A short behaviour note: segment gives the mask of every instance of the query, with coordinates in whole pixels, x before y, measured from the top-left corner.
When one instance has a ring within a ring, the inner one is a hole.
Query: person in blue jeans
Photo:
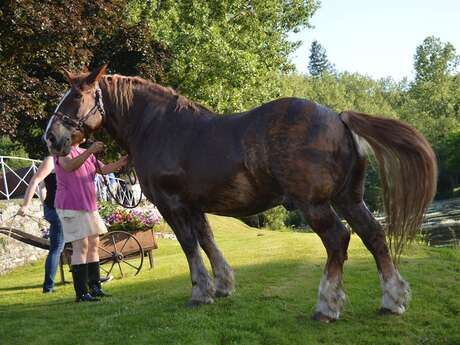
[[[54,163],[52,155],[45,158],[35,174],[30,181],[24,197],[24,202],[18,212],[18,214],[23,216],[27,214],[29,208],[34,194],[40,184],[44,181],[46,192],[46,196],[41,195],[44,208],[44,217],[50,224],[49,234],[50,248],[45,263],[45,274],[43,286],[43,293],[48,293],[53,292],[54,284],[54,280],[59,262],[61,253],[64,247],[64,239],[62,227],[54,206],[54,202],[56,191],[56,177],[54,173]]]

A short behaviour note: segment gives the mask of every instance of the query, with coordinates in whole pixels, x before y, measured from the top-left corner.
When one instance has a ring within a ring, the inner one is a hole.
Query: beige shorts
[[[56,209],[56,210],[61,222],[64,236],[64,241],[65,243],[86,238],[86,237],[106,233],[107,229],[102,219],[97,211],[70,210],[64,209]]]

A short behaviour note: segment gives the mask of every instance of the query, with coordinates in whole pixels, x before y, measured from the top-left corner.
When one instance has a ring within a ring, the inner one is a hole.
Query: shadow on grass
[[[13,286],[9,286],[5,288],[0,288],[0,291],[11,291],[24,290],[31,289],[42,288],[43,286],[43,284],[34,284],[32,285],[27,285]]]
[[[286,260],[254,265],[240,266],[235,268],[236,284],[236,296],[228,299],[245,298],[247,293],[252,299],[254,293],[260,293],[260,300],[269,299],[271,295],[280,297],[285,294],[287,299],[292,298],[289,293],[304,289],[303,293],[313,305],[316,300],[316,290],[323,272],[323,265],[302,260]],[[132,298],[147,297],[151,294],[156,296],[155,300],[160,295],[171,300],[176,300],[180,304],[186,305],[191,286],[188,273],[168,278],[156,278],[155,270],[149,271],[142,271],[139,279],[135,276],[117,280],[115,284],[108,283],[104,288],[115,291],[114,301],[122,301]],[[368,288],[368,284],[371,280],[373,285],[378,282],[376,266],[371,258],[364,259],[353,259],[345,263],[344,281],[358,288]],[[403,259],[403,269],[410,277],[419,274],[423,263],[429,262],[429,257],[419,259]],[[41,288],[41,283],[31,285],[0,287],[0,291],[8,291],[25,290]],[[53,306],[56,302],[48,302],[41,300],[35,305],[39,308]],[[15,304],[10,304],[5,308],[0,305],[0,312],[3,308],[14,309]],[[374,290],[379,292],[379,287],[375,286]],[[70,285],[58,283],[58,286]],[[21,302],[19,306],[25,306]]]

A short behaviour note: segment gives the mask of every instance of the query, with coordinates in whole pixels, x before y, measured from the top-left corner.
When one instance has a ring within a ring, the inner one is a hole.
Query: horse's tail
[[[414,239],[421,225],[424,214],[436,191],[437,183],[437,168],[436,157],[428,141],[417,130],[398,120],[370,116],[365,114],[353,112],[345,112],[340,115],[342,119],[353,133],[359,150],[363,147],[361,138],[365,139],[372,149],[378,162],[382,184],[384,204],[386,215],[387,232],[391,253],[396,264],[399,260],[400,255],[406,243]]]

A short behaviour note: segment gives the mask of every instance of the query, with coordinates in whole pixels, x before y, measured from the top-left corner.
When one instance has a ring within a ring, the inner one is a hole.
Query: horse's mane
[[[173,89],[169,87],[165,87],[139,77],[124,76],[115,74],[116,75],[106,75],[99,81],[104,84],[107,90],[113,97],[115,104],[120,110],[122,114],[127,113],[132,104],[133,98],[133,88],[138,87],[144,88],[151,92],[171,97],[176,103],[175,110],[179,111],[184,109],[188,109],[194,112],[198,112],[200,110],[204,110],[208,111],[208,109],[201,105],[194,102],[179,94]]]

